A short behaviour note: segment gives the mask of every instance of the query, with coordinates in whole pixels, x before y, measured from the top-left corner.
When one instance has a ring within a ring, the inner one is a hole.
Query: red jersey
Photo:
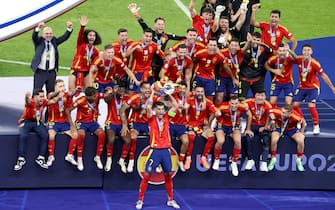
[[[189,56],[185,56],[184,59],[172,58],[166,63],[164,65],[162,69],[164,71],[164,75],[167,76],[169,81],[173,81],[174,83],[178,78],[182,78],[180,79],[184,80],[184,73],[186,69],[190,69],[190,68],[192,64],[192,60]]]
[[[121,98],[116,97],[116,95],[112,95],[114,96],[107,102],[106,102],[108,106],[108,111],[105,123],[107,124],[111,123],[113,124],[117,124],[121,125],[122,124],[120,116],[120,112],[119,112],[123,104],[129,100],[129,96],[127,95],[121,96]]]
[[[238,105],[237,111],[231,111],[228,100],[227,102],[223,102],[217,105],[217,107],[221,112],[221,116],[217,117],[217,124],[229,127],[238,127],[240,123],[240,119],[243,113],[247,112],[249,110],[248,105],[242,102]]]
[[[172,46],[172,50],[176,52],[178,50],[178,46],[181,44],[185,44],[187,48],[187,52],[190,57],[193,57],[194,54],[199,51],[207,47],[203,44],[204,43],[198,41],[194,44],[192,45],[188,45],[186,44],[186,40],[182,40],[176,43]]]
[[[241,49],[235,54],[234,55],[230,53],[229,49],[225,48],[226,49],[221,49],[221,51],[225,58],[226,58],[225,63],[227,63],[230,68],[232,72],[232,73],[237,80],[238,76],[240,70],[240,66],[243,61],[244,57],[244,55]],[[223,77],[228,78],[230,78],[230,76],[223,68],[223,64],[221,64],[220,67],[218,74]]]
[[[186,125],[187,120],[186,115],[186,110],[181,108],[182,107],[185,105],[186,101],[186,97],[181,98],[176,94],[174,94],[174,97],[180,108],[177,109],[175,117],[171,118],[170,117],[170,122],[175,125]]]
[[[138,94],[133,95],[124,103],[126,104],[133,109],[131,119],[130,121],[140,123],[146,123],[148,120],[147,115],[147,111],[146,111],[148,103],[148,98],[145,98],[142,94],[138,93]],[[154,97],[154,102],[157,101],[157,97]]]
[[[266,121],[271,108],[272,108],[271,104],[267,101],[265,100],[264,104],[256,104],[255,99],[256,98],[250,98],[244,101],[248,106],[252,114],[252,120],[251,125],[256,126],[265,126]]]
[[[277,26],[279,27],[272,28],[270,24],[265,22],[260,22],[260,27],[262,35],[261,38],[262,38],[262,42],[266,44],[271,48],[274,50],[278,50],[279,45],[282,43],[283,37],[285,37],[290,40],[294,39],[293,38],[292,34],[284,27],[280,25]]]
[[[114,56],[112,59],[113,60],[103,59],[97,59],[95,63],[93,65],[97,66],[98,69],[95,80],[100,83],[102,84],[106,84],[114,81],[114,77],[118,77],[115,75],[116,69],[122,69],[125,73],[125,70],[123,70],[126,66],[124,62],[119,58]]]
[[[318,74],[321,75],[324,73],[323,69],[318,61],[313,58],[309,61],[304,61],[303,56],[298,56],[295,61],[296,64],[298,64],[299,76],[300,79],[299,88],[306,89],[313,89],[315,88],[320,89],[320,83],[318,78]]]
[[[34,100],[35,99],[30,99],[29,104],[25,104],[23,112],[21,116],[18,121],[18,124],[25,120],[36,121],[41,121],[44,108],[47,106],[48,102],[48,100],[46,99],[44,99],[41,105],[36,104]]]
[[[200,102],[198,103],[196,99],[194,97],[187,99],[187,103],[190,105],[188,111],[189,120],[189,124],[196,128],[196,126],[200,127],[201,125],[208,124],[208,119],[211,113],[213,113],[213,115],[216,111],[216,109],[212,101],[206,98],[205,105],[205,106],[201,103]]]
[[[99,50],[94,46],[85,43],[84,36],[84,31],[85,27],[81,25],[78,36],[76,50],[74,58],[72,62],[72,67],[71,65],[72,70],[77,71],[84,72],[89,71],[90,67],[90,66],[95,60],[99,58]]]
[[[79,98],[74,102],[72,106],[73,108],[77,108],[77,111],[76,122],[86,122],[84,123],[93,122],[97,122],[99,114],[98,105],[99,107],[99,101],[102,97],[103,94],[98,94],[98,95],[95,102],[93,103],[89,103],[86,98],[87,97],[83,96]]]
[[[158,149],[169,148],[171,147],[171,139],[169,131],[169,117],[167,113],[166,113],[160,121],[156,116],[157,115],[152,115],[152,117],[148,119],[148,123],[150,139],[150,147]]]
[[[144,46],[141,44],[143,43],[139,41],[137,42],[133,42],[130,47],[134,49],[137,45],[141,45],[142,47],[141,49],[136,49],[133,53],[132,61],[131,66],[131,70],[135,73],[133,74],[144,73],[144,74],[141,81],[145,81],[148,80],[149,76],[152,76],[153,74],[151,71],[151,65],[154,54],[158,54],[162,59],[164,57],[164,53],[159,49],[157,44],[153,42],[151,44]]]
[[[67,92],[65,92],[63,97],[58,100],[59,101],[55,103],[48,106],[48,122],[54,122],[61,123],[68,122],[67,117],[65,111],[66,109],[71,107],[72,103],[72,99]]]
[[[274,76],[272,80],[272,82],[276,82],[280,84],[283,84],[294,83],[292,72],[292,68],[294,61],[292,57],[290,56],[288,56],[284,59],[280,59],[278,55],[272,55],[267,62],[269,66],[270,66],[275,69],[282,69],[282,71],[283,77],[279,76],[274,74]]]
[[[294,110],[292,110],[290,115],[288,119],[283,119],[282,109],[280,108],[272,108],[269,113],[274,115],[276,124],[275,125],[276,128],[281,128],[283,132],[283,130],[291,130],[297,128],[297,123],[301,123],[303,122],[303,118],[299,113]]]
[[[215,79],[215,65],[221,62],[224,62],[225,59],[223,55],[219,52],[218,52],[214,54],[208,54],[208,50],[206,49],[202,49],[204,50],[201,50],[195,54],[193,60],[195,64],[194,70],[196,76],[204,79],[208,79],[210,80]]]
[[[206,45],[208,42],[208,41],[212,36],[213,20],[210,21],[210,24],[206,25],[205,25],[203,17],[198,15],[195,15],[192,19],[192,27],[197,30],[198,36],[199,41],[200,41]]]
[[[130,59],[130,56],[127,57],[126,54],[126,52],[128,48],[133,42],[132,40],[128,40],[126,45],[119,45],[121,44],[117,41],[112,43],[112,44],[114,48],[114,56],[118,57],[120,59],[124,62],[125,66],[127,66],[128,67]],[[126,73],[122,67],[118,66],[117,65],[115,69],[115,73],[114,77],[121,78],[126,75]]]

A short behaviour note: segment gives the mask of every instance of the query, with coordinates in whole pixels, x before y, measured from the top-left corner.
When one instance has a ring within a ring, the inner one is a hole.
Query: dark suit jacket
[[[35,53],[31,63],[31,67],[33,72],[35,72],[37,70],[39,63],[40,65],[42,55],[45,49],[45,40],[43,37],[39,36],[38,37],[38,32],[35,31],[35,28],[32,35],[32,39],[34,44],[35,49]],[[59,56],[58,49],[58,45],[62,44],[65,41],[69,38],[72,32],[73,31],[69,32],[67,29],[66,31],[62,36],[58,37],[53,37],[51,41],[51,43],[53,46],[55,50],[55,70],[58,71],[58,64]]]

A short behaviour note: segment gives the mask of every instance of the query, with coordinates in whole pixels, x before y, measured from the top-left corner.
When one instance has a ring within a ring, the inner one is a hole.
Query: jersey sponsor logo
[[[24,0],[26,1],[18,0],[7,0],[1,5],[3,13],[0,18],[0,42],[13,37],[26,31],[31,29],[37,25],[37,23],[50,20],[60,15],[84,2],[86,0],[37,0]]]
[[[150,146],[146,146],[141,152],[137,160],[137,170],[139,175],[143,180],[143,175],[145,171],[145,166],[148,156],[150,150]],[[157,185],[164,184],[165,182],[164,172],[160,172],[158,173],[156,172],[151,175],[149,182],[150,184]],[[176,151],[172,146],[170,149],[172,164],[172,178],[177,174],[178,168],[178,155]]]

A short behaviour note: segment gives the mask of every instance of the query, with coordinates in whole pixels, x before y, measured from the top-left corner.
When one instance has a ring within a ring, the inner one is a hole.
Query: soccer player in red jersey
[[[75,126],[70,115],[67,110],[72,104],[72,99],[70,93],[66,92],[65,85],[63,80],[57,79],[55,82],[55,93],[49,93],[49,97],[56,93],[59,93],[59,100],[55,103],[48,106],[48,122],[47,122],[49,138],[48,147],[49,156],[46,164],[50,167],[55,159],[54,153],[55,147],[55,138],[57,133],[63,133],[69,136],[71,139],[69,143],[68,152],[65,158],[65,160],[69,162],[74,165],[78,165],[74,159],[73,155],[77,142],[77,138],[78,134]]]
[[[275,108],[277,104],[277,100],[279,95],[283,90],[285,97],[285,104],[292,104],[293,92],[293,85],[294,83],[292,73],[292,68],[294,61],[295,57],[294,53],[290,50],[287,45],[281,44],[278,49],[278,54],[271,56],[264,66],[266,69],[274,74],[272,81],[270,95],[270,102],[273,108]]]
[[[148,134],[149,132],[147,124],[148,121],[146,113],[148,104],[150,101],[148,100],[151,94],[151,90],[150,83],[147,81],[141,83],[140,88],[140,93],[132,95],[125,103],[124,102],[120,111],[120,115],[122,123],[121,135],[126,136],[130,134],[130,145],[124,144],[122,150],[121,156],[118,162],[120,166],[123,173],[129,173],[133,172],[135,155],[136,147],[136,141],[139,134]],[[129,152],[129,160],[127,168],[124,162]],[[126,115],[126,110],[129,110],[130,121],[129,125]]]
[[[48,143],[48,133],[46,128],[41,121],[44,109],[48,105],[56,102],[59,98],[58,93],[53,94],[49,99],[45,99],[44,92],[42,89],[36,89],[33,93],[33,98],[31,98],[31,93],[27,92],[25,95],[25,106],[22,114],[18,122],[19,130],[19,136],[20,134],[18,145],[18,158],[14,168],[15,171],[21,170],[24,165],[25,165],[26,161],[25,159],[26,145],[29,133],[32,131],[37,133],[40,139],[39,155],[35,161],[39,166],[45,169],[48,169],[48,165],[46,164],[45,157],[47,151]]]
[[[182,44],[181,43],[178,47],[177,54],[176,52],[176,57],[170,59],[163,67],[161,73],[160,71],[160,76],[161,80],[165,80],[175,82],[173,83],[178,83],[182,81],[186,81],[187,87],[189,90],[190,88],[190,82],[192,75],[192,60],[187,54],[187,49],[186,45]]]
[[[279,46],[283,41],[284,36],[292,42],[292,46],[291,48],[294,52],[297,46],[297,42],[291,33],[284,27],[279,24],[281,13],[279,10],[272,10],[270,14],[270,21],[269,23],[263,22],[257,22],[256,19],[256,13],[258,12],[259,6],[258,4],[254,4],[252,7],[251,21],[251,25],[252,25],[260,29],[262,33],[262,42],[266,44],[275,51],[277,51],[279,47]]]
[[[164,52],[159,49],[157,44],[153,42],[152,41],[152,31],[148,29],[146,29],[143,33],[142,39],[143,40],[134,42],[127,50],[127,56],[132,55],[131,71],[134,73],[138,81],[148,81],[152,82],[154,81],[152,76],[153,76],[151,69],[151,65],[153,57],[156,54],[160,56],[162,58],[164,58]],[[130,81],[129,86],[129,90],[139,92],[139,87],[132,81]]]
[[[88,20],[86,16],[82,16],[80,20],[81,27],[78,34],[76,50],[74,58],[72,62],[71,70],[69,78],[69,90],[70,92],[74,91],[75,87],[80,86],[81,88],[89,86],[89,81],[93,81],[89,77],[89,72],[91,65],[99,56],[99,52],[95,45],[101,44],[101,39],[99,35],[95,30],[89,29],[85,30]]]
[[[232,174],[234,176],[238,176],[239,171],[237,165],[238,158],[241,150],[241,138],[240,121],[242,113],[246,113],[247,119],[247,123],[245,133],[247,135],[253,136],[253,133],[250,128],[252,116],[247,104],[239,101],[238,96],[235,95],[229,98],[231,99],[227,102],[222,102],[216,106],[220,113],[217,117],[217,125],[215,134],[217,141],[214,148],[214,162],[212,168],[217,171],[219,167],[220,160],[219,160],[223,145],[225,141],[225,136],[228,135],[231,137],[234,142],[233,154],[231,166]]]
[[[190,97],[187,101],[185,107],[187,108],[188,120],[188,131],[189,143],[186,160],[184,166],[186,170],[190,168],[191,162],[191,158],[194,145],[194,142],[196,135],[200,135],[206,139],[206,143],[203,150],[200,161],[204,168],[209,169],[209,164],[207,160],[208,155],[212,149],[214,142],[214,134],[210,126],[215,115],[216,110],[214,105],[210,99],[206,98],[205,93],[204,87],[197,85],[194,90],[194,97]]]
[[[195,75],[193,87],[194,86],[199,85],[204,87],[206,97],[213,98],[215,94],[215,68],[216,64],[221,63],[225,60],[224,56],[219,51],[217,47],[217,42],[215,38],[211,38],[208,43],[207,48],[199,51],[195,54],[193,58],[194,64],[194,77]]]
[[[198,40],[207,45],[209,40],[212,36],[212,31],[216,31],[218,27],[218,23],[214,24],[212,10],[209,8],[205,8],[202,10],[202,14],[201,16],[196,12],[195,7],[195,0],[191,0],[189,6],[189,10],[191,15],[192,21],[192,27],[197,30],[198,34]]]
[[[305,140],[304,131],[306,123],[304,118],[298,113],[293,110],[292,105],[288,104],[281,108],[274,108],[270,110],[269,118],[271,119],[269,124],[271,128],[274,124],[274,129],[271,135],[271,145],[270,147],[271,159],[268,166],[269,171],[273,170],[276,162],[277,162],[276,156],[277,150],[277,144],[280,139],[285,135],[286,135],[292,139],[297,143],[297,156],[296,160],[297,166],[298,171],[304,171],[304,168],[302,164],[301,160],[304,150],[304,138]],[[300,130],[296,127],[298,123],[302,124]]]
[[[98,94],[96,89],[93,87],[87,87],[85,90],[85,96],[79,97],[72,105],[69,109],[70,112],[77,107],[76,125],[78,130],[77,153],[78,158],[77,161],[77,166],[78,170],[82,171],[84,170],[83,159],[83,153],[85,137],[86,132],[94,133],[97,137],[97,142],[96,155],[94,159],[99,169],[104,169],[100,157],[102,153],[105,141],[105,133],[104,131],[97,122],[99,113],[98,106],[99,100],[103,97],[102,94]]]
[[[164,172],[165,182],[165,186],[168,197],[167,205],[176,209],[181,208],[173,198],[173,194],[172,167],[172,163],[170,151],[171,146],[171,139],[169,129],[169,117],[174,117],[176,114],[177,104],[173,97],[170,94],[169,97],[172,101],[172,106],[168,112],[165,111],[165,107],[163,102],[156,102],[152,105],[154,92],[153,90],[147,108],[147,114],[150,139],[150,150],[148,158],[145,165],[145,172],[141,181],[139,188],[139,195],[138,200],[136,204],[136,209],[142,209],[143,203],[144,195],[147,189],[149,180],[151,175],[156,172],[156,168],[160,165],[162,166]]]
[[[246,135],[245,139],[246,143],[247,158],[248,158],[245,168],[246,170],[250,170],[254,167],[255,163],[254,147],[254,142],[260,140],[262,146],[261,161],[259,166],[259,170],[264,172],[268,171],[267,165],[267,161],[269,153],[270,141],[270,132],[267,127],[267,121],[270,110],[272,108],[270,103],[266,99],[266,94],[264,88],[263,90],[259,90],[255,92],[254,98],[250,98],[243,101],[247,104],[252,115],[251,128],[255,136]]]
[[[105,171],[110,171],[112,163],[113,147],[116,135],[122,138],[125,144],[129,145],[130,141],[129,135],[121,136],[121,132],[122,124],[120,115],[120,111],[122,104],[128,101],[129,97],[125,94],[126,90],[126,83],[120,81],[115,83],[113,88],[109,88],[106,94],[104,99],[108,106],[108,111],[105,123],[106,128],[107,140],[106,151],[107,149],[107,160],[105,166]]]
[[[319,120],[318,112],[316,108],[316,101],[319,95],[320,91],[320,83],[317,75],[320,75],[323,80],[328,86],[332,91],[335,95],[335,88],[328,76],[324,71],[320,64],[316,59],[312,57],[313,51],[311,44],[305,44],[302,49],[302,55],[296,58],[295,62],[298,66],[300,82],[293,99],[293,108],[297,111],[302,115],[301,109],[299,107],[301,102],[307,102],[308,106],[313,122],[313,134],[317,135],[320,133]]]

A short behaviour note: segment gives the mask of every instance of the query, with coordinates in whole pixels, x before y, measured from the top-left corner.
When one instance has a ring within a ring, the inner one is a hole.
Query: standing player
[[[231,137],[234,143],[233,154],[231,166],[232,174],[234,176],[238,176],[239,170],[238,172],[237,163],[238,159],[241,149],[241,138],[240,121],[242,114],[246,113],[247,119],[247,123],[245,133],[248,135],[253,136],[253,132],[250,130],[251,120],[252,116],[247,104],[243,103],[240,103],[238,97],[235,95],[233,95],[228,102],[223,102],[217,105],[217,108],[220,113],[219,117],[217,117],[217,126],[215,134],[216,134],[217,141],[215,145],[214,152],[214,162],[212,167],[215,171],[219,169],[219,164],[220,160],[219,159],[222,149],[223,143],[224,145],[226,135]]]
[[[269,116],[270,120],[270,125],[274,125],[275,127],[271,135],[271,144],[270,148],[271,154],[271,159],[268,168],[269,171],[273,170],[274,166],[277,161],[276,157],[277,149],[277,144],[280,139],[285,135],[286,135],[292,139],[297,143],[297,159],[296,157],[297,169],[300,171],[304,171],[304,168],[302,164],[301,160],[304,150],[304,142],[305,136],[303,135],[306,123],[304,118],[298,113],[292,110],[292,105],[287,104],[282,108],[277,108],[271,109]],[[300,130],[296,127],[299,122],[302,125]]]
[[[125,144],[129,145],[130,143],[129,135],[121,136],[121,130],[122,126],[120,110],[121,110],[122,104],[126,102],[130,98],[125,94],[126,88],[126,84],[123,82],[118,82],[114,84],[113,90],[110,88],[107,92],[105,96],[105,101],[108,105],[108,112],[107,117],[105,122],[107,138],[107,143],[106,147],[107,151],[107,159],[105,167],[105,171],[110,171],[112,163],[113,147],[116,135],[122,138]]]
[[[55,93],[60,93],[59,94],[59,100],[55,103],[48,106],[48,123],[47,121],[49,138],[48,147],[49,156],[46,164],[50,167],[55,159],[54,153],[55,147],[55,138],[57,133],[63,133],[69,136],[71,139],[69,143],[68,153],[64,159],[74,165],[78,165],[74,159],[73,155],[77,142],[77,136],[78,136],[76,128],[72,120],[71,116],[68,112],[68,108],[72,105],[72,99],[68,92],[65,92],[65,85],[63,80],[57,79],[55,82]],[[51,97],[54,93],[51,93],[50,95]]]
[[[85,90],[85,95],[77,99],[70,108],[70,110],[77,108],[77,113],[76,122],[78,131],[77,154],[78,157],[77,162],[77,167],[79,171],[84,171],[83,158],[82,159],[83,154],[84,144],[86,132],[94,133],[97,137],[97,142],[96,155],[94,159],[99,169],[104,169],[100,157],[102,153],[105,141],[105,133],[97,122],[99,113],[98,106],[99,101],[102,97],[98,94],[96,89],[93,87],[87,87]]]
[[[293,108],[297,111],[303,116],[300,107],[299,109],[300,103],[304,101],[308,103],[308,107],[313,121],[313,134],[317,135],[320,133],[319,120],[318,112],[316,108],[316,101],[320,92],[320,83],[317,74],[319,74],[323,80],[328,86],[332,91],[335,95],[335,88],[328,76],[323,70],[323,69],[318,61],[312,57],[313,50],[311,44],[305,44],[302,49],[302,55],[297,57],[295,63],[298,64],[300,82],[293,99]]]
[[[293,85],[294,83],[292,73],[292,67],[294,62],[295,56],[293,52],[285,45],[281,44],[278,49],[278,54],[274,55],[266,62],[264,67],[266,69],[274,74],[272,81],[270,95],[270,102],[273,108],[275,108],[277,104],[277,100],[279,95],[283,90],[285,97],[285,104],[292,104],[293,92]],[[288,52],[292,53],[290,56]]]
[[[275,51],[277,51],[279,47],[279,46],[283,41],[284,36],[292,42],[292,46],[291,48],[294,52],[297,46],[297,42],[290,32],[284,27],[279,24],[281,13],[279,10],[272,10],[270,14],[270,21],[269,23],[263,22],[257,22],[256,19],[256,12],[257,14],[259,8],[259,4],[254,4],[252,7],[251,21],[251,25],[252,25],[260,29],[262,33],[262,42],[269,46],[271,48]]]
[[[180,207],[174,199],[173,201],[173,184],[171,171],[172,169],[172,163],[170,151],[171,146],[171,139],[169,131],[169,117],[174,117],[176,114],[177,104],[173,97],[169,95],[170,99],[173,101],[171,109],[166,113],[164,103],[162,102],[156,102],[152,106],[153,100],[154,91],[152,90],[151,96],[147,108],[147,114],[150,139],[150,150],[148,158],[145,165],[145,172],[141,181],[139,189],[139,195],[138,200],[136,204],[136,209],[142,209],[143,203],[144,195],[147,189],[149,180],[151,175],[156,172],[156,168],[161,164],[164,172],[165,182],[165,187],[167,192],[168,198],[167,205],[176,209],[179,209]]]
[[[210,167],[207,158],[208,155],[212,149],[214,142],[214,134],[210,126],[215,115],[216,110],[214,105],[211,100],[206,97],[204,87],[197,85],[194,90],[194,97],[189,98],[186,105],[188,116],[188,131],[189,143],[187,153],[186,161],[184,167],[186,170],[190,168],[192,152],[193,152],[194,142],[195,138],[197,135],[201,136],[206,139],[206,143],[204,147],[203,151],[201,155],[200,162],[204,168],[209,169]]]
[[[268,171],[267,165],[267,161],[269,153],[270,141],[270,132],[267,128],[267,121],[269,113],[272,107],[270,103],[266,99],[266,94],[264,89],[262,90],[257,90],[255,93],[254,98],[249,98],[244,102],[249,106],[249,110],[250,110],[252,114],[251,129],[255,136],[246,135],[245,140],[246,138],[246,146],[247,156],[248,160],[245,167],[246,170],[251,170],[255,164],[254,146],[256,140],[260,140],[262,145],[261,161],[260,163],[259,170],[264,172]]]

